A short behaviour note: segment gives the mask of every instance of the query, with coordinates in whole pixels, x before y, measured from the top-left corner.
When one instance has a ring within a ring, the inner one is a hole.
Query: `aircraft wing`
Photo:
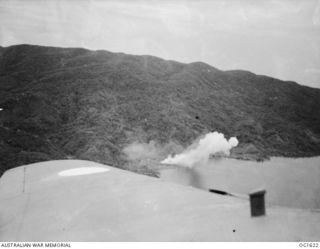
[[[250,217],[250,209],[248,201],[226,196],[221,196],[193,188],[163,181],[159,179],[130,172],[88,161],[74,160],[60,160],[27,165],[9,170],[0,178],[0,241],[157,241],[309,241],[320,241],[320,213],[299,209],[293,209],[277,207],[267,207],[267,215],[254,218]]]

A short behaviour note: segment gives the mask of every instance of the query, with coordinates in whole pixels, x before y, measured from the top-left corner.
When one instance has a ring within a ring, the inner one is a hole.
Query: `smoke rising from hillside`
[[[149,159],[154,159],[159,160],[169,153],[176,152],[180,152],[184,150],[184,148],[176,143],[172,141],[166,144],[158,144],[156,141],[152,140],[147,143],[145,142],[134,142],[124,147],[123,152],[127,157],[127,159],[133,161]]]
[[[230,154],[230,150],[234,147],[238,145],[238,141],[236,137],[231,137],[228,141],[224,136],[224,134],[216,132],[207,133],[203,138],[198,141],[194,142],[190,147],[181,153],[174,156],[170,155],[164,160],[160,163],[167,164],[174,164],[187,167],[192,167],[197,163],[206,161],[209,159],[210,155],[218,153],[222,153],[228,156]]]
[[[131,144],[130,144],[123,149],[124,152],[127,156],[129,160],[133,160],[149,158],[153,158],[158,156],[158,149],[155,142],[153,141],[148,142],[150,143],[141,143],[135,142]]]

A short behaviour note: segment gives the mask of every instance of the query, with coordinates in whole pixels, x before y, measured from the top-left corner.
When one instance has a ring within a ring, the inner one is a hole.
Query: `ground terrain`
[[[320,90],[240,70],[223,71],[201,62],[186,64],[150,56],[137,56],[105,51],[94,51],[78,48],[61,48],[26,45],[17,45],[9,47],[0,47],[0,109],[0,155],[0,174],[9,168],[40,161],[71,158],[84,159],[120,167],[147,174],[152,174],[145,164],[159,166],[158,160],[129,160],[123,149],[131,143],[152,143],[169,148],[167,153],[179,152],[199,136],[211,131],[223,132],[227,137],[236,136],[240,142],[238,147],[232,151],[232,157],[257,160],[275,156],[303,157],[320,155]]]

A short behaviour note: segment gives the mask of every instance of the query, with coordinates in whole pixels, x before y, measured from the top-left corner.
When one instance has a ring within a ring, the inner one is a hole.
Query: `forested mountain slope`
[[[153,141],[161,146],[170,143],[185,147],[201,135],[211,131],[223,132],[227,137],[236,136],[241,143],[232,153],[233,157],[250,158],[264,158],[270,156],[292,156],[296,157],[320,155],[320,90],[255,74],[245,71],[222,71],[202,62],[186,64],[165,60],[151,56],[138,56],[102,51],[94,51],[78,48],[59,48],[28,45],[18,45],[0,48],[0,125],[0,171],[23,164],[52,159],[73,158],[86,159],[112,165],[124,165],[128,160],[122,148],[133,142],[147,143]]]

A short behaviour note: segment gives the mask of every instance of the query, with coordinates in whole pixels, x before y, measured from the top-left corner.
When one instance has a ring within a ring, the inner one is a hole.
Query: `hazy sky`
[[[129,0],[90,0],[86,1],[82,0],[0,0],[0,46],[6,46],[23,43],[69,47],[83,47],[91,49],[103,49],[115,52],[122,52],[134,54],[148,54],[184,62],[203,61],[223,70],[232,69],[246,69],[258,74],[263,74],[286,80],[293,80],[306,85],[320,88],[320,0],[184,0],[147,0],[143,1]]]

